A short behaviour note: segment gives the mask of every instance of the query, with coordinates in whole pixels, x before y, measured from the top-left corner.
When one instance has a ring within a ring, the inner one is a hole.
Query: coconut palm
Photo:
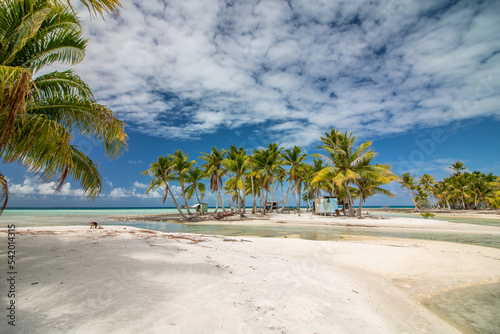
[[[435,179],[434,177],[428,174],[423,174],[419,179],[419,183],[422,187],[423,191],[427,193],[429,200],[431,208],[434,207],[433,198],[434,197],[433,188],[436,184]]]
[[[184,154],[180,149],[176,151],[175,150],[174,154],[169,155],[173,162],[174,166],[174,170],[177,175],[177,180],[181,187],[181,194],[185,204],[188,214],[191,215],[191,213],[187,202],[185,190],[186,178],[188,172],[192,167],[197,162],[193,160],[188,162],[188,153]]]
[[[329,194],[332,187],[332,183],[327,180],[318,180],[315,182],[311,181],[311,185],[312,185],[315,191],[315,197],[317,198],[321,196],[321,189],[325,189],[324,190],[329,192]],[[322,159],[314,158],[311,166],[312,170],[312,179],[314,180],[320,171],[326,167],[327,167]]]
[[[262,186],[266,193],[264,203],[265,206],[268,200],[269,190],[272,190],[272,202],[274,202],[274,189],[273,185],[276,172],[280,166],[282,161],[281,156],[281,149],[275,143],[271,143],[265,150],[255,150],[253,156],[253,162],[255,167],[259,172],[260,176],[262,179]],[[270,209],[273,210],[273,205],[271,205]],[[268,210],[266,208],[265,212]]]
[[[250,166],[250,156],[246,155],[246,150],[242,150],[233,154],[229,154],[227,159],[222,160],[226,171],[233,173],[233,177],[229,179],[235,179],[231,181],[234,185],[233,189],[237,194],[237,198],[238,213],[242,214],[241,205],[245,208],[246,183],[246,176]],[[243,195],[240,195],[240,189],[242,190]]]
[[[438,201],[438,203],[440,207],[444,207],[450,210],[451,206],[449,201],[451,197],[451,188],[449,183],[443,181],[439,181],[434,185],[433,190],[434,195]]]
[[[306,159],[307,155],[301,153],[301,148],[295,145],[292,150],[286,149],[283,155],[283,165],[289,166],[288,173],[288,177],[289,185],[293,185],[293,190],[296,195],[300,192],[298,190],[299,180],[299,167]],[[300,206],[298,206],[298,210],[300,210]],[[302,173],[305,171],[300,171]],[[299,201],[299,199],[296,200]]]
[[[352,195],[350,189],[350,184],[356,183],[357,180],[364,178],[378,180],[392,174],[388,165],[370,164],[370,161],[375,157],[376,153],[368,150],[373,142],[370,141],[363,143],[356,149],[354,147],[355,136],[353,134],[341,133],[337,130],[333,129],[329,133],[325,133],[325,137],[320,137],[324,144],[318,147],[328,151],[328,156],[317,154],[312,156],[321,157],[329,162],[332,166],[326,167],[318,173],[313,182],[316,182],[323,179],[330,179],[339,186],[343,185],[346,191],[349,210],[349,215],[354,216]]]
[[[173,201],[183,220],[185,221],[190,220],[181,209],[178,204],[170,188],[169,181],[176,180],[175,166],[174,162],[172,158],[168,156],[160,156],[156,162],[151,163],[150,168],[141,174],[146,175],[153,177],[153,179],[150,184],[146,192],[146,194],[155,188],[165,186],[165,189],[163,199],[164,204],[166,200],[169,193]]]
[[[410,197],[415,207],[415,211],[419,211],[420,210],[415,199],[416,194],[415,193],[416,187],[415,180],[415,176],[410,176],[412,175],[408,172],[401,175],[398,181],[401,185],[401,189],[406,188],[408,191]]]
[[[191,167],[187,173],[185,178],[188,185],[185,190],[187,195],[187,200],[190,200],[195,193],[198,203],[200,203],[200,197],[197,191],[199,191],[201,195],[201,199],[203,199],[205,194],[205,184],[200,181],[205,178],[205,174],[203,170],[199,167]]]
[[[454,172],[455,175],[457,175],[461,174],[461,171],[467,169],[467,167],[464,167],[464,163],[457,161],[450,167]]]
[[[366,179],[363,178],[356,181],[357,187],[357,194],[359,198],[358,217],[361,217],[362,209],[362,205],[365,200],[371,196],[376,194],[380,194],[386,196],[394,198],[396,196],[389,191],[380,187],[382,185],[389,182],[376,181],[374,180]],[[390,176],[387,181],[393,179],[395,179]]]
[[[209,153],[202,152],[199,158],[206,163],[202,166],[205,168],[205,173],[210,176],[210,190],[213,192],[217,192],[217,198],[215,212],[217,212],[219,203],[220,203],[223,211],[225,211],[224,204],[220,192],[221,187],[222,189],[222,177],[224,173],[222,162],[227,151],[225,148],[220,150],[213,146],[211,152]]]
[[[303,162],[296,166],[296,172],[297,182],[295,187],[294,185],[294,191],[296,195],[297,209],[298,214],[300,217],[301,209],[300,204],[302,189],[307,188],[310,184],[312,180],[312,176],[313,174],[311,166]]]
[[[51,73],[36,77],[37,72],[45,66],[55,62],[75,64],[83,59],[86,40],[82,38],[82,31],[77,16],[70,8],[57,1],[39,0],[6,0],[0,6],[0,157],[4,163],[19,163],[35,174],[39,174],[42,181],[48,181],[58,177],[58,184],[55,190],[59,190],[69,176],[78,181],[89,198],[94,199],[100,193],[102,182],[95,163],[76,147],[72,143],[74,133],[93,138],[104,144],[106,156],[114,158],[121,154],[126,147],[127,136],[124,131],[124,123],[118,120],[112,111],[96,102],[91,90],[76,74],[70,71]],[[1,184],[3,192],[0,196],[4,199],[4,208],[8,197],[8,186],[5,176],[0,173]]]

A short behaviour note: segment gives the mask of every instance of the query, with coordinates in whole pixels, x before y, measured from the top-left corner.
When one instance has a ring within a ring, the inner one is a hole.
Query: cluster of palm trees
[[[380,187],[397,179],[389,165],[373,164],[376,153],[370,150],[371,142],[365,142],[358,147],[354,147],[355,135],[332,130],[321,138],[324,145],[317,147],[325,150],[326,154],[313,154],[311,163],[306,162],[308,157],[298,145],[286,150],[273,142],[264,149],[255,149],[251,155],[246,149],[232,145],[229,149],[220,149],[213,147],[209,153],[201,153],[200,159],[204,164],[199,167],[194,166],[196,161],[189,161],[188,155],[179,150],[166,156],[160,156],[143,174],[153,177],[147,192],[157,187],[165,187],[163,202],[170,195],[183,218],[189,219],[190,212],[184,213],[173,195],[169,182],[174,181],[179,182],[185,207],[189,208],[187,202],[195,193],[199,202],[204,196],[205,186],[202,181],[208,177],[211,190],[217,196],[215,212],[220,208],[225,211],[223,192],[230,196],[229,207],[236,206],[237,213],[243,215],[246,211],[246,200],[250,197],[252,201],[252,212],[272,212],[274,207],[271,203],[275,203],[275,191],[281,191],[281,207],[277,210],[284,211],[287,207],[288,197],[294,193],[298,213],[300,214],[301,199],[307,202],[308,208],[312,207],[310,201],[324,193],[338,198],[344,209],[348,208],[347,214],[354,217],[353,204],[355,198],[359,199],[359,209],[357,214],[361,215],[362,203],[369,197],[375,194],[381,194],[393,197],[395,195]]]
[[[428,174],[423,174],[416,183],[415,177],[408,173],[403,174],[399,180],[401,187],[407,189],[417,211],[426,208],[434,208],[464,210],[476,210],[492,208],[500,208],[500,177],[495,176],[491,173],[487,174],[478,171],[470,172],[464,171],[467,169],[462,162],[458,161],[450,167],[453,171],[452,175],[440,181],[436,181],[434,177]]]
[[[46,182],[57,178],[57,186],[54,190],[59,190],[69,176],[78,181],[90,199],[97,197],[101,190],[102,181],[96,164],[76,146],[72,145],[75,133],[95,140],[104,145],[106,155],[111,158],[116,157],[126,149],[127,136],[124,130],[125,124],[116,118],[115,114],[103,105],[97,103],[90,87],[73,71],[56,71],[41,75],[40,71],[48,65],[55,63],[76,64],[84,58],[86,43],[78,17],[67,0],[3,0],[0,5],[0,158],[3,163],[18,163],[37,175]],[[121,4],[116,0],[81,0],[93,14],[114,13]],[[7,177],[0,172],[0,191],[1,211],[6,207],[9,191]]]

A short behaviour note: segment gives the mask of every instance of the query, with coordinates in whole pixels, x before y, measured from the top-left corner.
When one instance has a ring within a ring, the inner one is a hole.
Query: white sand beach
[[[431,297],[457,289],[500,282],[500,249],[452,243],[432,241],[351,236],[337,241],[315,241],[290,238],[268,238],[205,236],[156,232],[129,227],[109,226],[97,230],[82,226],[62,226],[58,227],[28,227],[16,229],[16,327],[7,325],[7,309],[3,307],[1,332],[10,333],[460,333],[461,329],[445,321],[422,304]],[[260,224],[295,224],[305,226],[312,224],[361,224],[380,228],[437,229],[461,229],[468,233],[491,233],[500,235],[500,228],[494,227],[402,218],[382,219],[343,219],[311,216],[307,214],[300,217],[293,215],[280,215]],[[2,278],[7,271],[7,233],[3,228],[0,233]],[[2,305],[7,305],[9,282],[3,278],[0,284]],[[226,224],[251,224],[256,222],[244,221]]]

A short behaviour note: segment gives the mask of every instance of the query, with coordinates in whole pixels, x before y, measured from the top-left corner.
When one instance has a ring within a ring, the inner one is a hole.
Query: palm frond
[[[26,112],[26,101],[29,95],[31,83],[32,81],[30,73],[25,69],[17,67],[0,66],[0,116],[5,117],[0,136],[0,149],[11,135],[14,130],[14,124],[19,119],[23,120]]]
[[[105,146],[105,153],[110,158],[115,158],[126,150],[128,137],[124,131],[125,124],[116,118],[114,112],[95,102],[83,99],[77,96],[68,96],[60,94],[59,95],[44,99],[38,99],[30,106],[32,114],[43,114],[53,121],[57,122],[71,132],[76,131],[84,136],[96,138],[99,142]]]
[[[69,69],[68,71],[61,72],[55,71],[38,77],[34,80],[34,84],[36,87],[36,91],[32,93],[37,95],[38,98],[43,99],[62,96],[77,96],[86,100],[95,100],[92,90],[81,78]]]
[[[118,8],[123,8],[119,0],[80,0],[87,8],[91,14],[95,15],[99,14],[102,17],[104,17],[104,14],[108,14],[117,15],[118,13]]]
[[[0,172],[0,201],[1,205],[0,210],[0,214],[2,213],[6,206],[8,201],[9,194],[8,181],[6,177]]]

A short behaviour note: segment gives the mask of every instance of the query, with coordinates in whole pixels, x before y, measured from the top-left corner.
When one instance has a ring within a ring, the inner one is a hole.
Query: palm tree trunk
[[[298,189],[299,187],[298,192],[298,206],[297,204],[298,216],[302,215],[301,214],[300,204],[301,194],[301,186],[299,183]]]
[[[224,213],[225,210],[223,201],[222,197],[220,193],[221,185],[221,179],[219,175],[219,171],[217,169],[216,173],[217,177],[217,185],[218,195],[218,199],[220,199],[221,207]]]
[[[220,194],[221,204],[222,210],[225,211],[226,211],[224,206],[224,202],[222,194]],[[220,186],[219,189],[222,185],[222,181],[219,177],[219,181],[218,181]]]
[[[191,215],[192,215],[189,209],[189,206],[186,199],[185,194],[184,188],[184,184],[181,184],[181,189],[182,197],[184,200],[188,214]]]
[[[358,211],[358,217],[361,217],[362,211],[362,209],[363,195],[364,194],[360,193],[360,199]]]
[[[419,207],[418,209],[417,204],[414,199],[412,195],[411,196],[410,188],[407,188],[409,193],[409,195],[415,207],[415,211],[419,211]]]
[[[267,213],[267,205],[268,197],[269,189],[267,189],[266,192],[265,200],[264,205],[264,213]]]
[[[255,197],[254,184],[253,175],[251,175],[251,179],[252,193],[253,208],[252,213],[255,213],[256,211],[256,202]]]
[[[348,199],[349,205],[349,216],[352,217],[354,216],[352,208],[352,199],[349,188],[349,187],[347,180],[345,184],[346,186],[346,191]]]
[[[282,207],[283,209],[285,208],[287,203],[287,199],[290,193],[290,187],[291,183],[290,182],[287,188],[286,196],[284,198]]]
[[[178,204],[172,192],[170,187],[169,186],[167,182],[166,185],[175,205],[177,209],[181,215],[184,221],[188,221],[189,219],[181,209]]]
[[[242,177],[243,185],[243,191],[242,208],[242,212],[243,214],[246,213],[246,182],[245,184],[246,178],[244,177]]]
[[[272,194],[272,198],[271,205],[270,209],[272,214],[274,207],[274,181],[272,178],[271,184],[272,190],[271,188]]]
[[[199,196],[198,197],[197,186],[196,188],[197,184],[195,184],[194,187],[195,193],[199,204],[201,202]]]

